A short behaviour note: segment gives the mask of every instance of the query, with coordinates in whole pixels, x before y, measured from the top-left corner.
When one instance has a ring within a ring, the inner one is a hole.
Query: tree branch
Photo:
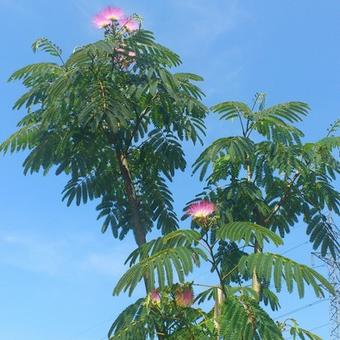
[[[298,171],[293,177],[289,184],[288,185],[283,196],[282,196],[280,200],[275,206],[271,213],[264,219],[264,225],[265,225],[270,222],[270,221],[275,215],[285,202],[288,197],[290,193],[290,191],[296,179],[299,177],[300,173]]]
[[[127,143],[126,142],[126,147],[125,152],[128,152],[128,150],[131,145],[133,139],[138,130],[143,119],[148,113],[151,108],[152,105],[157,96],[157,94],[150,99],[150,101],[139,116],[137,115],[136,123],[129,139]]]

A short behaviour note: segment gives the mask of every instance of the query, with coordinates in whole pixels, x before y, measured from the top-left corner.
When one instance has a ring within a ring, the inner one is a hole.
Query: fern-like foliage
[[[156,287],[164,288],[172,285],[177,281],[184,282],[187,275],[192,272],[195,266],[199,266],[202,259],[208,262],[209,253],[204,245],[201,234],[193,230],[179,230],[149,242],[135,250],[127,259],[131,268],[119,280],[114,290],[116,295],[123,291],[127,291],[131,295],[136,286],[144,277],[148,277],[151,283],[151,289],[155,288],[155,282],[157,281]],[[248,279],[255,272],[260,280],[269,285],[272,281],[278,293],[282,288],[282,282],[284,281],[288,291],[292,293],[295,282],[300,297],[304,297],[305,284],[310,285],[318,297],[323,296],[325,290],[333,294],[334,290],[327,280],[313,269],[277,254],[267,253],[258,253],[241,256],[232,272],[237,269],[237,273]],[[230,236],[231,240],[243,241],[245,246],[249,244],[249,240],[257,236],[261,243],[266,238],[277,244],[281,244],[282,240],[271,231],[255,224],[245,224],[241,222],[229,224],[231,230],[226,230],[228,226],[224,226],[217,231],[217,236],[224,238]],[[220,261],[217,253],[213,260],[213,271]],[[268,290],[265,299],[272,299],[276,305],[275,299]],[[235,231],[237,226],[244,226],[239,228]]]
[[[274,282],[274,286],[279,293],[282,288],[282,282],[284,279],[288,292],[293,292],[294,282],[297,287],[300,299],[304,296],[305,284],[310,285],[314,290],[317,297],[324,297],[324,290],[332,294],[335,293],[333,287],[324,277],[314,270],[304,265],[302,265],[292,260],[277,254],[267,253],[258,253],[245,256],[239,260],[238,269],[242,274],[247,276],[256,271],[257,276],[266,282]]]
[[[288,319],[283,322],[284,323],[279,323],[280,326],[282,330],[290,335],[292,339],[297,340],[295,339],[307,340],[305,339],[316,340],[322,340],[322,338],[312,332],[300,327],[297,321],[293,319]]]
[[[119,339],[145,339],[149,337],[152,338],[154,335],[154,328],[150,326],[150,319],[149,312],[145,305],[145,299],[141,298],[134,303],[123,310],[116,319],[110,328],[108,333],[108,337],[110,340]]]
[[[253,148],[253,144],[248,138],[244,137],[225,137],[217,140],[202,153],[199,157],[194,164],[193,169],[194,174],[201,167],[200,179],[203,179],[210,163],[217,158],[221,158],[229,161],[233,160],[233,161],[241,163],[245,161],[248,154],[252,154],[254,152]]]
[[[130,262],[131,268],[121,277],[116,286],[113,293],[116,295],[123,291],[128,291],[130,295],[141,280],[146,276],[150,282],[150,289],[155,288],[155,282],[157,279],[157,287],[162,289],[175,283],[178,278],[178,282],[184,282],[187,275],[192,272],[195,266],[199,266],[202,259],[206,259],[206,254],[201,248],[193,246],[192,243],[196,243],[200,234],[194,231],[187,230],[185,231],[176,231],[156,240],[145,244],[141,247],[137,249],[128,257],[127,262]]]
[[[141,244],[145,241],[145,235],[155,225],[164,234],[178,228],[178,221],[173,206],[173,200],[168,184],[178,170],[183,171],[186,165],[181,141],[189,140],[195,143],[204,135],[204,120],[207,110],[201,101],[204,94],[195,83],[203,78],[190,73],[177,73],[171,70],[181,64],[180,56],[156,42],[151,32],[141,29],[131,34],[109,34],[102,40],[79,47],[63,60],[62,49],[44,37],[34,42],[32,48],[34,52],[41,51],[48,53],[56,62],[38,63],[26,66],[13,73],[9,80],[22,82],[27,91],[14,103],[14,109],[26,108],[27,113],[16,132],[0,145],[0,151],[5,153],[28,150],[28,155],[24,163],[24,173],[43,171],[45,175],[54,168],[57,175],[64,173],[70,177],[63,191],[63,198],[67,204],[84,204],[92,200],[101,200],[98,206],[99,218],[103,220],[102,230],[111,229],[114,237],[124,238],[131,229]],[[130,58],[128,52],[133,52],[136,57]],[[126,53],[118,54],[123,46]]]
[[[248,245],[256,239],[262,249],[264,241],[273,243],[278,246],[283,244],[283,240],[277,235],[273,232],[266,228],[256,224],[249,222],[231,222],[227,224],[220,227],[217,232],[217,237],[224,240],[228,239],[232,241],[244,241],[246,245]]]
[[[266,109],[261,104],[261,100],[258,95],[255,99],[255,103],[260,100],[259,110],[254,112],[246,104],[239,102],[223,102],[212,107],[213,111],[218,113],[221,115],[221,119],[232,119],[237,117],[241,119],[245,119],[250,123],[247,123],[247,135],[254,130],[269,139],[273,139],[276,141],[286,143],[292,143],[294,140],[299,142],[299,138],[304,135],[301,131],[289,124],[299,121],[308,113],[309,108],[307,104],[300,102],[290,102],[276,105]]]
[[[265,94],[257,94],[251,109],[247,104],[233,101],[220,103],[213,107],[213,111],[217,112],[223,120],[239,119],[241,127],[241,135],[218,139],[205,149],[195,162],[193,168],[194,172],[200,171],[200,179],[203,179],[209,170],[206,189],[202,196],[219,203],[225,223],[236,221],[246,221],[261,225],[284,237],[302,217],[307,224],[306,232],[315,250],[320,250],[324,256],[328,252],[335,258],[340,250],[339,243],[335,236],[333,224],[326,221],[329,213],[339,214],[339,194],[333,184],[339,171],[339,164],[334,151],[340,147],[339,138],[329,133],[325,138],[315,142],[302,143],[301,138],[303,134],[294,125],[302,120],[309,110],[308,105],[301,102],[294,101],[265,108]],[[336,123],[332,129],[333,134],[336,128]]]
[[[270,340],[268,339],[283,340],[282,332],[278,326],[270,317],[253,299],[244,296],[238,299],[234,297],[228,297],[225,301],[222,307],[222,311],[220,319],[221,325],[221,334],[226,339],[244,340],[263,339]]]
[[[213,310],[203,313],[190,307],[187,314],[180,314],[180,320],[186,320],[181,327],[166,326],[177,324],[177,312],[166,305],[168,300],[160,299],[157,303],[157,308],[151,303],[151,308],[147,314],[150,319],[139,319],[131,322],[131,327],[122,328],[122,332],[127,332],[137,326],[143,333],[147,329],[161,328],[169,338],[177,339],[196,338],[201,339],[219,336],[226,339],[283,339],[282,328],[263,310],[258,301],[270,306],[274,311],[280,307],[278,297],[271,290],[272,285],[279,293],[284,284],[290,294],[296,284],[299,296],[303,298],[306,285],[311,286],[317,296],[324,296],[325,291],[334,294],[334,289],[326,279],[314,270],[280,255],[269,253],[248,254],[239,250],[251,246],[255,242],[263,248],[265,241],[278,245],[282,245],[282,239],[268,228],[249,222],[233,222],[223,225],[217,224],[221,217],[215,216],[211,221],[210,227],[200,232],[193,230],[177,230],[147,243],[133,251],[126,261],[130,265],[130,269],[119,280],[114,290],[115,295],[127,290],[130,296],[139,282],[147,277],[151,289],[156,289],[154,294],[160,294],[165,290],[173,290],[172,296],[176,295],[177,282],[184,283],[187,276],[203,261],[211,265],[211,272],[216,273],[220,284],[211,287],[200,293],[195,300],[198,304],[214,298],[216,305],[217,291],[221,291],[224,299],[218,303],[219,315]],[[255,275],[261,284],[260,293],[244,284]],[[114,330],[116,328],[122,317],[114,322]],[[152,308],[156,308],[158,313],[152,315]],[[231,286],[234,281],[239,286]],[[168,311],[167,315],[161,315],[164,311]],[[158,326],[153,325],[156,319]],[[131,317],[127,316],[128,323]]]

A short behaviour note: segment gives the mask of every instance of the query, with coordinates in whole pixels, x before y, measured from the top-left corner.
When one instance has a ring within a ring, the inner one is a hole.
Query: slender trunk
[[[258,297],[259,300],[260,298],[261,288],[261,284],[258,278],[255,269],[252,274],[252,289],[257,293]],[[247,178],[248,182],[250,182],[252,177],[252,174],[249,163],[249,158],[246,160],[248,161],[247,170]],[[257,253],[262,252],[262,248],[261,250],[260,248],[256,239],[255,238],[254,247],[254,253]],[[262,225],[259,220],[260,218],[257,209],[254,209],[254,215],[258,215],[256,217],[256,222]]]
[[[288,185],[286,190],[280,200],[276,205],[270,214],[265,218],[261,215],[257,209],[254,209],[255,221],[259,224],[265,227],[268,225],[271,220],[279,210],[280,208],[285,202],[295,181],[299,176],[299,172],[297,172],[293,177],[289,184]],[[256,274],[255,270],[254,269],[252,276],[252,287],[257,294],[260,299],[261,289],[261,284]],[[260,253],[264,250],[258,245],[258,243],[255,239],[254,248],[254,253]]]
[[[134,237],[136,242],[139,247],[146,243],[146,232],[142,224],[139,212],[139,204],[138,200],[133,183],[132,177],[130,171],[127,156],[117,151],[117,156],[119,165],[123,179],[126,193],[128,200],[129,208],[131,216],[131,225],[132,223]],[[151,289],[150,279],[146,276],[144,276],[144,281],[146,292],[149,293]],[[156,331],[158,339],[161,340],[165,339],[165,335],[162,331],[162,329],[156,326]]]
[[[260,299],[261,289],[261,284],[259,279],[256,273],[256,272],[255,268],[252,274],[252,289],[256,292],[258,296],[258,300]],[[254,248],[254,253],[261,253],[262,251],[262,250],[259,246],[257,241],[255,241]]]
[[[215,327],[217,331],[217,340],[221,339],[220,338],[221,325],[220,324],[220,318],[222,311],[222,306],[224,302],[225,298],[225,296],[221,287],[218,287],[216,290],[215,304],[214,309],[214,321]]]
[[[146,243],[146,233],[142,225],[139,214],[139,205],[135,190],[132,179],[128,163],[126,156],[118,152],[117,151],[118,160],[121,172],[124,182],[125,190],[127,195],[131,217],[131,223],[133,226],[133,231],[136,242],[139,247]]]
[[[130,219],[132,226],[134,237],[136,242],[139,247],[146,243],[146,232],[143,227],[140,217],[139,210],[139,204],[138,200],[133,183],[131,173],[129,167],[128,161],[125,155],[117,151],[117,157],[119,165],[123,179],[129,207]],[[144,277],[145,288],[147,293],[150,291],[151,286],[148,278]]]

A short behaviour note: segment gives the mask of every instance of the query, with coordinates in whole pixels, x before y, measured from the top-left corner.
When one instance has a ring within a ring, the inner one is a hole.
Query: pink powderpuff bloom
[[[94,25],[98,28],[103,28],[111,24],[111,22],[110,20],[105,18],[102,14],[101,12],[94,17],[92,21]]]
[[[124,18],[119,21],[119,24],[128,31],[131,32],[135,31],[139,29],[139,22],[136,20],[132,18]]]
[[[212,214],[216,209],[216,208],[215,204],[209,201],[203,200],[202,200],[189,206],[189,207],[186,212],[195,219],[200,218],[205,218]]]
[[[96,27],[99,28],[103,28],[106,26],[110,25],[112,22],[112,20],[120,20],[124,18],[124,13],[120,8],[110,7],[106,7],[93,18],[93,22]]]
[[[155,289],[151,291],[149,295],[150,297],[150,301],[154,304],[159,304],[161,299],[160,294],[158,291],[158,290]]]
[[[100,14],[107,20],[118,20],[116,21],[123,19],[125,15],[122,9],[114,7],[107,7],[101,11]]]
[[[176,292],[175,299],[178,306],[183,307],[189,307],[193,304],[194,296],[193,291],[191,287],[181,287],[183,288],[178,288]]]

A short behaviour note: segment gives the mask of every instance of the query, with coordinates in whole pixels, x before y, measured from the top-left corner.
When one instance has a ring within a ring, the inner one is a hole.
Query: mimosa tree
[[[268,245],[279,247],[298,222],[304,221],[307,235],[314,248],[336,257],[340,247],[326,214],[339,214],[339,195],[332,185],[340,166],[333,155],[333,149],[339,146],[339,138],[330,135],[315,143],[302,143],[303,133],[295,126],[308,112],[308,106],[301,102],[290,102],[265,108],[265,95],[257,94],[251,108],[240,102],[224,102],[211,108],[224,120],[237,119],[240,123],[240,135],[218,139],[199,156],[193,168],[205,182],[205,190],[185,207],[185,216],[192,218],[192,229],[179,229],[179,222],[173,207],[173,198],[167,183],[173,179],[177,170],[185,170],[186,162],[182,146],[183,141],[201,142],[205,132],[204,119],[208,110],[201,102],[203,93],[195,83],[203,78],[190,73],[177,73],[173,70],[182,63],[179,56],[156,42],[151,32],[142,29],[141,19],[136,15],[126,16],[121,9],[108,7],[95,16],[93,24],[103,32],[103,39],[75,49],[69,57],[64,57],[60,48],[44,37],[33,43],[33,52],[46,51],[55,60],[28,65],[13,73],[9,80],[21,80],[26,90],[13,107],[25,112],[16,132],[0,145],[2,153],[26,150],[27,156],[23,165],[25,174],[34,172],[66,174],[69,179],[63,191],[65,203],[79,205],[96,200],[103,233],[110,228],[114,237],[121,240],[131,231],[138,247],[127,260],[131,268],[116,284],[114,295],[126,291],[131,295],[139,282],[144,281],[147,294],[122,312],[109,330],[110,339],[147,339],[155,337],[162,339],[283,339],[283,332],[289,328],[293,337],[320,339],[316,335],[299,327],[294,320],[275,322],[262,305],[268,305],[274,310],[279,309],[279,298],[276,294],[284,285],[289,293],[296,287],[299,296],[303,298],[306,284],[312,287],[317,297],[334,293],[331,285],[315,270],[274,252],[267,252]],[[203,262],[209,266],[205,290],[194,298],[194,287],[202,282],[187,282],[187,275]],[[160,230],[161,237],[147,242],[147,235],[154,227]],[[204,302],[213,299],[213,305]],[[204,305],[200,309],[195,303]]]
[[[154,240],[135,250],[127,260],[131,267],[118,283],[114,291],[115,295],[127,290],[130,294],[144,275],[149,275],[158,298],[156,304],[152,295],[140,300],[124,311],[114,323],[109,335],[113,339],[128,339],[138,330],[140,339],[152,337],[155,329],[162,329],[164,338],[185,339],[205,339],[209,338],[228,339],[283,339],[283,332],[289,330],[293,338],[321,339],[316,335],[299,327],[293,319],[275,322],[263,308],[262,304],[269,305],[273,311],[280,307],[278,294],[284,285],[288,293],[292,293],[295,286],[300,299],[304,296],[306,285],[311,286],[318,297],[324,296],[325,292],[334,293],[333,287],[317,271],[277,253],[265,251],[265,245],[281,246],[287,233],[291,232],[296,224],[304,221],[306,230],[314,249],[319,249],[323,255],[330,253],[335,258],[339,252],[339,242],[335,237],[332,224],[327,217],[328,211],[339,215],[339,194],[332,185],[340,166],[331,151],[340,145],[339,138],[330,135],[315,143],[302,143],[303,133],[293,125],[307,114],[309,106],[300,102],[290,102],[265,109],[265,96],[257,93],[252,108],[241,102],[224,102],[211,108],[220,114],[222,120],[236,119],[240,121],[241,135],[218,139],[201,154],[194,165],[194,172],[199,170],[202,181],[208,170],[207,187],[185,210],[185,216],[192,216],[192,230],[179,230]],[[192,306],[193,299],[192,286],[201,286],[202,282],[186,283],[186,277],[203,261],[211,265],[211,278],[206,275],[206,280],[214,283],[195,299],[198,304],[213,297],[214,307],[201,309]],[[185,306],[178,303],[178,292],[191,288],[191,298]]]
[[[172,206],[173,200],[166,181],[172,180],[176,170],[184,170],[186,163],[181,143],[186,140],[196,143],[204,133],[204,118],[207,111],[201,100],[203,93],[194,83],[203,79],[191,73],[175,73],[171,70],[181,64],[179,56],[155,41],[151,32],[141,29],[141,19],[135,15],[126,17],[121,9],[109,7],[98,14],[93,21],[95,26],[103,30],[103,39],[78,48],[65,60],[60,48],[45,38],[37,40],[33,45],[33,51],[43,50],[55,58],[56,62],[44,62],[28,65],[11,74],[10,81],[21,80],[27,91],[15,102],[14,109],[22,109],[26,111],[24,118],[19,122],[17,131],[0,145],[0,150],[5,153],[28,150],[28,155],[24,163],[24,174],[42,171],[44,175],[54,170],[57,175],[64,173],[70,178],[63,192],[63,198],[69,206],[73,202],[78,205],[93,200],[100,200],[97,209],[99,213],[98,218],[103,219],[102,232],[110,228],[115,238],[123,239],[128,232],[132,231],[137,245],[141,247],[146,241],[146,235],[155,226],[163,235],[178,228],[178,220]]]

